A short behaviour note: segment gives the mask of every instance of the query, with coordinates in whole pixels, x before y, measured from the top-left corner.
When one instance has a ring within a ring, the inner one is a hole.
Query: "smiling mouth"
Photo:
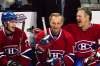
[[[16,27],[11,27],[11,31],[12,29],[14,32],[15,28]]]
[[[78,21],[77,21],[78,24],[82,22]]]
[[[14,29],[16,28],[14,27],[10,27]]]

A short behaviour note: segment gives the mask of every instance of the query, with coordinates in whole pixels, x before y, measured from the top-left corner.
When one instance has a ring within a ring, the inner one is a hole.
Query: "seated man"
[[[78,24],[69,24],[64,27],[64,29],[71,33],[71,34],[73,37],[75,41],[75,50],[74,48],[75,51],[74,52],[78,59],[82,59],[82,62],[84,62],[88,64],[90,66],[96,66],[97,65],[95,60],[92,59],[94,59],[93,56],[96,57],[98,56],[99,55],[94,52],[97,51],[98,47],[98,46],[100,43],[100,25],[98,24],[92,24],[91,22],[92,16],[92,12],[89,8],[85,7],[80,7],[80,9],[79,7],[76,15],[77,23]],[[74,65],[77,66],[78,66],[80,65],[77,63]],[[87,57],[89,59],[89,63],[87,59]],[[90,63],[91,58],[92,60]],[[79,61],[75,61],[77,62],[78,62]],[[96,54],[97,56],[95,56]],[[77,65],[76,64],[78,64],[78,65]]]
[[[31,47],[29,45],[26,40],[27,38],[25,32],[20,29],[16,27],[16,23],[17,19],[16,15],[12,12],[8,12],[10,11],[6,12],[3,12],[1,18],[1,22],[2,20],[3,27],[1,27],[0,32],[0,66],[30,66],[31,62],[31,59],[29,54],[31,53],[30,50],[31,52]]]
[[[50,24],[51,27],[47,29],[47,34],[46,36],[44,31],[42,31],[37,34],[36,41],[37,45],[36,46],[37,50],[38,48],[41,49],[41,52],[37,52],[37,57],[38,61],[37,66],[50,66],[48,65],[57,66],[62,66],[60,65],[69,66],[73,66],[74,61],[73,61],[72,57],[74,56],[73,52],[73,48],[74,42],[73,38],[70,33],[69,33],[66,31],[65,31],[62,29],[61,28],[63,24],[64,19],[62,15],[59,13],[52,13],[49,18]]]

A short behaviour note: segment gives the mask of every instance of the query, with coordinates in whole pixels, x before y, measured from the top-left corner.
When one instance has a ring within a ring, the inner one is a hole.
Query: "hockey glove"
[[[17,61],[10,60],[10,62],[9,60],[7,66],[22,66],[22,64],[21,64]]]

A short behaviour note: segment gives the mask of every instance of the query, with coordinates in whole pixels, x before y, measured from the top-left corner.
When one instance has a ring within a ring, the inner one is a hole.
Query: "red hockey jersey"
[[[99,38],[100,40],[100,25],[96,24],[91,24],[91,26],[85,31],[81,31],[83,30],[79,28],[77,24],[70,24],[65,26],[64,25],[64,29],[71,33],[75,40],[75,48],[74,52],[75,52],[77,57],[81,57],[85,58],[91,56],[91,54],[92,54],[94,49],[92,48],[97,44],[99,44],[97,42]]]
[[[28,57],[23,54],[27,52],[30,50],[31,50],[31,49],[27,42],[26,41],[27,38],[25,33],[21,30],[17,28],[16,27],[15,31],[11,37],[9,39],[6,35],[4,29],[0,29],[0,66],[4,66],[7,65],[8,61],[11,60],[18,61],[19,62],[24,66],[29,66],[30,62],[30,61],[29,57]]]
[[[72,66],[73,60],[72,61],[71,56],[70,58],[67,54],[73,53],[73,47],[74,41],[72,36],[67,32],[63,30],[61,30],[59,35],[55,38],[54,37],[51,32],[50,27],[47,31],[48,35],[50,35],[51,39],[49,44],[45,45],[41,45],[40,42],[41,39],[45,36],[44,33],[45,32],[41,32],[38,34],[36,39],[38,44],[43,47],[43,49],[47,50],[48,48],[50,51],[50,53],[53,58],[61,58],[61,54],[62,55],[64,56],[64,60],[62,61],[64,61],[66,66],[69,65],[67,66]],[[43,55],[38,55],[41,57],[38,57],[38,59],[41,63],[41,61],[45,62],[48,58],[44,55],[46,54],[41,54]],[[41,66],[47,66],[45,65],[38,65]],[[60,64],[56,65],[54,66],[60,66],[58,65]]]

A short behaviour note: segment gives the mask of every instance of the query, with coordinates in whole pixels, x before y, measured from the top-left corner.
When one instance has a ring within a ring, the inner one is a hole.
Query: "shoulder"
[[[63,29],[67,29],[77,27],[77,24],[68,24],[64,26],[63,25]]]
[[[0,33],[4,31],[2,30],[4,29],[0,28]]]
[[[63,28],[63,29],[71,33],[73,33],[80,30],[79,29],[79,28],[77,24],[69,24],[67,25]]]
[[[45,36],[45,34],[44,30],[42,30],[36,35],[41,35]],[[50,28],[45,29],[47,30],[47,34],[50,34],[50,30],[51,32]]]
[[[21,31],[21,29],[16,27],[15,30],[14,34],[18,36],[22,36],[22,34],[25,38],[26,34],[22,29]]]
[[[95,25],[93,26],[100,27],[100,24],[92,24]]]
[[[5,34],[3,28],[0,28],[0,38],[2,38]]]
[[[24,33],[24,31],[19,28],[16,27],[15,30],[16,33]]]
[[[0,30],[0,34],[3,33],[4,33],[4,27],[1,27]]]
[[[44,36],[45,36],[44,31],[40,31],[37,35],[36,33],[36,38],[42,37],[41,38]]]
[[[100,24],[92,24],[92,28],[97,29],[99,29],[100,31]]]
[[[62,33],[67,34],[71,34],[69,32],[63,29],[62,28]]]
[[[73,34],[71,34],[68,32],[64,30],[62,32],[65,40],[68,42],[71,42],[73,44],[74,43],[74,39],[72,35]]]
[[[40,31],[37,35],[44,35],[44,31]]]
[[[63,33],[65,37],[72,37],[71,33],[63,29],[62,28],[62,33]]]

